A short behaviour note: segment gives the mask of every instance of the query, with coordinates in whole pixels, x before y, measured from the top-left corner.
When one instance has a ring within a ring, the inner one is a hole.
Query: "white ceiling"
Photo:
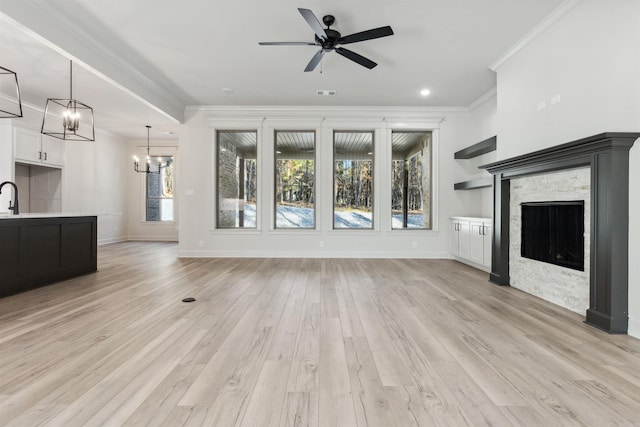
[[[94,108],[97,127],[130,138],[146,138],[145,124],[152,124],[152,138],[176,138],[161,132],[176,131],[186,105],[425,106],[467,106],[495,86],[495,74],[487,67],[564,1],[558,0],[481,0],[318,1],[295,2],[288,0],[255,1],[235,0],[0,0],[0,65],[17,72],[24,101],[42,108],[48,97],[68,97],[69,59],[74,58],[74,97]],[[320,21],[326,13],[337,17],[334,27],[344,35],[386,25],[393,27],[393,36],[351,44],[346,47],[378,63],[376,68],[369,70],[333,52],[326,56],[314,72],[304,74],[303,69],[318,49],[313,46],[258,46],[259,41],[313,41],[313,32],[298,12],[297,7],[312,9]],[[335,97],[316,96],[317,89],[337,90]],[[423,88],[430,88],[431,96],[424,98],[417,93]],[[232,93],[223,92],[223,88],[233,89]]]

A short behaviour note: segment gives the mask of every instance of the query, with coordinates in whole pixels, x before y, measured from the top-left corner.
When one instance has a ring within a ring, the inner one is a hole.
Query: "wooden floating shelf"
[[[454,159],[469,159],[496,150],[497,140],[497,136],[494,136],[487,139],[463,149],[454,153]]]
[[[454,185],[454,190],[469,190],[483,188],[491,187],[493,183],[493,177],[487,177],[456,183]]]

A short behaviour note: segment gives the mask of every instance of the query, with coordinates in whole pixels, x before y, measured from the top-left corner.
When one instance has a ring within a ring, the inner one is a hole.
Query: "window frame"
[[[256,127],[243,129],[238,128],[228,129],[215,129],[213,149],[214,154],[213,158],[214,164],[214,212],[213,229],[220,231],[231,231],[235,232],[241,230],[248,232],[255,232],[259,230],[259,216],[260,184],[260,169],[262,168],[259,162],[261,157],[260,152],[260,132]],[[225,133],[251,133],[255,134],[255,144],[256,156],[255,160],[256,166],[256,202],[255,207],[256,221],[254,227],[239,226],[235,227],[220,226],[220,192],[219,194],[220,176],[219,164],[220,156],[220,136]]]
[[[310,129],[273,129],[273,185],[272,189],[273,201],[272,205],[273,211],[273,230],[283,231],[302,230],[317,230],[318,226],[317,221],[317,204],[318,196],[317,192],[318,152],[317,144],[318,140],[318,133],[316,129],[308,130]],[[277,163],[279,161],[277,157],[278,153],[278,133],[308,133],[313,134],[313,200],[313,226],[309,227],[277,227],[277,213],[278,203],[277,201],[278,187],[277,177],[278,173]]]
[[[168,224],[176,222],[176,200],[175,193],[176,189],[175,180],[175,155],[154,155],[149,158],[171,158],[171,166],[173,173],[174,188],[172,197],[149,197],[149,181],[150,175],[155,175],[151,173],[145,173],[144,186],[144,223]],[[149,199],[158,200],[164,200],[169,199],[173,201],[172,206],[172,220],[150,220],[148,216],[149,204]],[[152,166],[150,170],[155,170]]]
[[[376,128],[366,129],[341,129],[333,128],[331,134],[331,168],[332,172],[331,179],[332,190],[331,209],[331,230],[340,232],[357,231],[373,231],[377,230],[376,212],[376,206],[377,202],[375,197],[376,187]],[[336,227],[336,171],[337,167],[336,152],[336,133],[348,133],[371,134],[371,187],[371,226],[366,228],[362,227]]]
[[[389,137],[390,157],[391,164],[389,165],[391,173],[390,189],[393,191],[393,162],[396,161],[393,157],[393,133],[403,133],[428,134],[429,140],[428,152],[429,156],[429,197],[428,201],[429,215],[429,227],[403,227],[397,228],[393,226],[393,208],[392,193],[389,194],[391,205],[391,218],[390,229],[393,231],[434,231],[434,175],[434,151],[435,129],[399,129],[395,128],[390,130]],[[422,154],[420,149],[412,148],[404,161],[409,160],[419,154]],[[425,209],[425,204],[422,208],[423,216]],[[406,173],[403,166],[403,174]]]

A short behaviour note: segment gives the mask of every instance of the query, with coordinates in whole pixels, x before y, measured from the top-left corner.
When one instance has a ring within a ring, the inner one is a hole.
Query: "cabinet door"
[[[63,164],[64,143],[62,140],[45,135],[42,135],[42,162],[53,165],[62,166]]]
[[[482,264],[490,268],[491,268],[492,256],[492,222],[483,222],[484,228],[484,255]]]
[[[15,147],[15,159],[30,162],[40,162],[40,158],[42,157],[41,148],[41,134],[35,130],[16,126],[14,129]]]
[[[484,237],[483,233],[484,229],[483,227],[484,223],[480,222],[470,222],[470,239],[469,256],[468,258],[469,260],[479,264],[483,264],[484,258],[483,251],[484,253]]]
[[[449,247],[449,251],[452,255],[457,256],[459,255],[459,239],[458,220],[450,220]]]
[[[458,225],[459,233],[459,250],[458,254],[460,258],[470,259],[471,245],[470,236],[471,238],[470,225],[469,221],[460,220]]]

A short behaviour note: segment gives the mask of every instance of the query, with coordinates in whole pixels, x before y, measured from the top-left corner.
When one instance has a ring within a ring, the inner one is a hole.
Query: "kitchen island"
[[[97,216],[78,214],[27,214],[0,216],[0,298],[63,280],[97,271]]]

